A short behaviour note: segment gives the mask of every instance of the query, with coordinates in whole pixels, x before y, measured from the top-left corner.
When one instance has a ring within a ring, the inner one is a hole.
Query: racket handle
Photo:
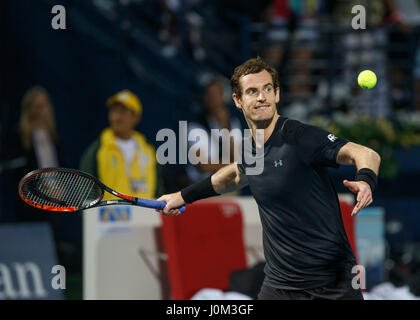
[[[145,199],[137,198],[136,201],[137,201],[137,205],[145,207],[150,208],[161,210],[166,206],[166,202],[149,199]],[[185,206],[181,206],[179,209],[181,213],[184,213],[185,211]]]

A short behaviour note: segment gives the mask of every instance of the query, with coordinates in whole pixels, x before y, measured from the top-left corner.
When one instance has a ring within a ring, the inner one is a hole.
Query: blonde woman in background
[[[17,190],[19,181],[26,173],[39,168],[64,166],[59,149],[58,136],[56,131],[53,107],[50,97],[46,89],[40,86],[36,86],[29,89],[22,98],[20,119],[16,130],[8,137],[5,150],[9,161],[14,161],[20,164],[6,174],[11,178],[10,189],[13,195],[14,204],[13,205],[14,216],[17,221],[48,221],[53,229],[54,228],[53,215],[49,215],[39,210],[31,208],[22,202],[18,196]]]
[[[55,123],[53,109],[50,97],[46,90],[43,87],[37,86],[28,90],[23,97],[22,102],[22,110],[19,125],[20,137],[23,148],[28,152],[34,152],[36,157],[36,168],[53,167],[58,166],[57,152],[55,144],[57,143],[57,135],[55,127]]]

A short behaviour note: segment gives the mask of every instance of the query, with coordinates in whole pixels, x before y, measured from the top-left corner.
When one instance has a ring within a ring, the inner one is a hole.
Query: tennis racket
[[[134,205],[161,210],[166,206],[166,202],[148,199],[139,198],[122,194],[108,187],[92,176],[84,172],[78,170],[65,168],[45,168],[30,172],[22,178],[19,184],[18,191],[21,199],[31,206],[44,210],[62,212],[74,212],[95,207],[111,205]],[[123,200],[114,200],[102,201],[105,191],[106,191],[122,199]],[[185,205],[179,208],[181,213],[185,213]]]

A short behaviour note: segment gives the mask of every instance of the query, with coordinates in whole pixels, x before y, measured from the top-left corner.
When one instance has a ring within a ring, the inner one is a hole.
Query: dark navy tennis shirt
[[[340,210],[337,194],[328,174],[327,167],[338,167],[336,160],[337,154],[341,147],[347,143],[346,139],[336,137],[323,129],[294,120],[280,117],[272,134],[264,145],[264,171],[258,175],[247,175],[251,192],[257,203],[263,228],[263,242],[266,265],[264,270],[266,275],[265,284],[275,288],[286,289],[308,289],[336,283],[341,280],[354,277],[351,271],[356,262],[345,231]],[[241,173],[246,173],[245,169],[256,164],[245,164],[242,156],[242,164],[237,164]],[[253,152],[255,153],[255,143],[251,142]]]

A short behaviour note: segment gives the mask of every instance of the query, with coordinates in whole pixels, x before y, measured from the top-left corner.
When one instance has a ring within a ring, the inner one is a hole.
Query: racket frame
[[[64,212],[76,212],[84,210],[95,207],[110,205],[136,205],[137,200],[138,198],[126,195],[113,190],[105,185],[96,178],[89,174],[85,172],[79,170],[67,168],[56,168],[52,167],[50,168],[45,168],[39,169],[32,171],[27,174],[20,180],[18,190],[19,195],[24,202],[33,207],[40,209],[49,211]],[[66,172],[82,176],[89,179],[99,186],[102,192],[100,197],[88,204],[80,208],[72,207],[66,207],[62,208],[53,206],[43,205],[32,201],[23,196],[22,189],[27,180],[28,180],[39,174],[46,174],[50,172]],[[124,200],[111,200],[101,201],[104,196],[104,191],[106,191]]]
[[[123,194],[112,189],[105,185],[95,177],[85,172],[76,169],[56,167],[51,167],[49,168],[44,168],[35,170],[30,172],[23,177],[19,183],[18,192],[22,200],[33,207],[44,210],[63,212],[77,212],[91,208],[109,205],[134,205],[161,210],[166,206],[166,202],[154,200],[139,198]],[[102,192],[100,197],[88,204],[80,208],[74,207],[67,207],[63,208],[36,203],[24,197],[23,194],[22,189],[27,180],[38,174],[45,174],[49,172],[66,172],[82,176],[91,180],[100,187]],[[111,194],[123,200],[109,200],[101,201],[104,196],[104,190]],[[181,213],[185,213],[185,205],[179,208]]]

